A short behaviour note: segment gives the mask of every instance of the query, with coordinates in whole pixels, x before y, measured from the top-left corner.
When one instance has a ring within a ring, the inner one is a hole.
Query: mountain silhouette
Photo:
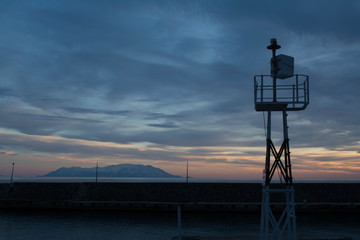
[[[170,174],[159,168],[154,167],[150,165],[132,164],[121,164],[117,165],[112,165],[104,167],[98,167],[98,177],[132,177],[155,178],[168,178],[181,177]],[[94,177],[96,174],[96,167],[91,168],[71,167],[63,167],[43,175],[37,177]]]

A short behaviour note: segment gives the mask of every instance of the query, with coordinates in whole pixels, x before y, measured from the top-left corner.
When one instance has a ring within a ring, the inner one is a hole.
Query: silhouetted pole
[[[266,150],[266,155],[265,168],[266,172],[265,179],[265,185],[269,185],[271,180],[270,173],[271,166],[270,165],[271,147],[272,143],[271,138],[271,110],[269,110],[268,113],[267,134],[266,145],[267,143]],[[276,54],[276,50],[281,48],[281,46],[277,44],[277,42],[276,38],[272,38],[270,41],[271,45],[267,46],[267,49],[272,50],[271,67],[271,75],[273,79],[273,102],[277,102],[276,81],[277,69]]]
[[[178,223],[178,240],[182,240],[182,236],[181,223],[181,205],[178,205],[177,207]]]
[[[282,48],[281,47],[281,46],[277,44],[277,40],[274,38],[272,38],[270,42],[272,44],[268,46],[267,45],[267,50],[268,49],[272,50],[271,67],[271,74],[273,78],[273,102],[275,102],[277,101],[276,86],[276,76],[277,70],[276,53],[276,49]]]
[[[14,167],[14,163],[12,163],[12,170],[10,182],[11,184],[13,181]]]
[[[96,170],[96,184],[98,181],[98,163],[97,161]]]
[[[186,179],[186,183],[188,183],[189,173],[188,169],[188,165],[189,161],[187,161],[187,166]]]

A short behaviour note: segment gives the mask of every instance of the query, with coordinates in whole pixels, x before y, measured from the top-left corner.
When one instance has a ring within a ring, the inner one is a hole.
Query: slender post
[[[296,102],[299,102],[299,89],[298,84],[299,86],[298,81],[298,74],[296,74]]]
[[[182,238],[181,222],[181,207],[179,204],[177,208],[178,224],[178,240],[181,240]]]
[[[288,133],[287,118],[287,113],[285,108],[283,111],[283,134],[284,140],[288,140]]]
[[[14,169],[14,163],[12,163],[12,171],[11,176],[10,183],[13,183],[13,179]]]
[[[268,111],[267,125],[267,129],[266,146],[266,153],[265,170],[265,185],[269,185],[270,183],[270,160],[271,142],[271,111]]]
[[[292,236],[292,222],[293,224],[291,217],[292,213],[291,198],[291,188],[290,190],[288,185],[287,187],[288,191],[286,193],[286,203],[287,213],[286,211],[287,216],[286,217],[288,222],[286,228],[287,226],[288,239],[293,239]]]
[[[275,56],[276,49],[272,49],[272,58],[271,60],[272,68],[274,72],[272,75],[273,79],[273,102],[277,102],[277,98],[276,85],[276,67],[277,69],[276,62],[276,54]]]
[[[292,232],[293,234],[292,239],[295,240],[297,239],[296,232],[297,234],[296,228],[296,224],[295,207],[295,202],[294,191],[294,187],[292,186],[290,186],[291,192],[290,191],[291,196],[290,194],[291,200],[291,214],[292,228]]]
[[[276,54],[276,49],[282,48],[281,47],[281,46],[277,44],[277,42],[276,38],[272,38],[270,41],[271,45],[267,46],[267,50],[268,49],[272,50],[271,67],[271,74],[273,78],[273,102],[275,102],[277,101],[276,90],[276,77],[277,71]]]
[[[270,227],[269,225],[270,221],[270,214],[269,210],[270,206],[270,201],[269,186],[266,186],[264,187],[265,191],[265,239],[268,240],[270,236],[269,237]]]
[[[263,80],[263,75],[261,75],[261,102],[263,102],[263,97],[264,99],[263,94],[264,83]]]
[[[187,165],[186,178],[186,183],[188,183],[189,173],[188,169],[188,165],[189,161],[187,161]]]
[[[309,104],[309,81],[307,76],[306,81],[306,91],[305,88],[305,84],[304,87],[304,96],[307,96],[307,104]],[[305,97],[304,98],[305,100]]]
[[[292,88],[292,94],[293,108],[295,108],[295,85],[293,85]],[[298,103],[298,100],[297,101]]]
[[[98,163],[97,161],[96,170],[96,184],[98,181]]]
[[[286,109],[284,109],[283,112],[283,135],[285,144],[284,155],[285,160],[285,164],[286,180],[285,178],[286,184],[292,184],[292,174],[290,156],[290,150],[288,134],[287,115]]]

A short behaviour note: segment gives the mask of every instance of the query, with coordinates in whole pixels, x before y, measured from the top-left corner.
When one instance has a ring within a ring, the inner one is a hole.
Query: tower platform
[[[270,75],[254,75],[254,93],[255,111],[297,111],[304,110],[309,103],[309,76],[301,74],[297,74],[285,80],[277,80],[277,84],[274,85],[273,81],[273,77]],[[273,99],[274,91],[276,92],[276,99]]]

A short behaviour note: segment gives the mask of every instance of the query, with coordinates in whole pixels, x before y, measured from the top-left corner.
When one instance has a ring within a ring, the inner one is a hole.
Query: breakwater
[[[170,211],[175,210],[180,204],[185,211],[243,211],[256,212],[261,210],[262,190],[262,185],[257,183],[107,183],[51,183],[29,182],[18,182],[11,184],[0,184],[0,208],[36,208],[69,209],[134,210],[141,210]],[[341,212],[350,211],[360,211],[360,184],[356,183],[299,183],[294,185],[295,191],[295,197],[296,211],[300,212],[329,211],[337,211]],[[274,195],[272,207],[276,209],[283,209],[282,199]]]

